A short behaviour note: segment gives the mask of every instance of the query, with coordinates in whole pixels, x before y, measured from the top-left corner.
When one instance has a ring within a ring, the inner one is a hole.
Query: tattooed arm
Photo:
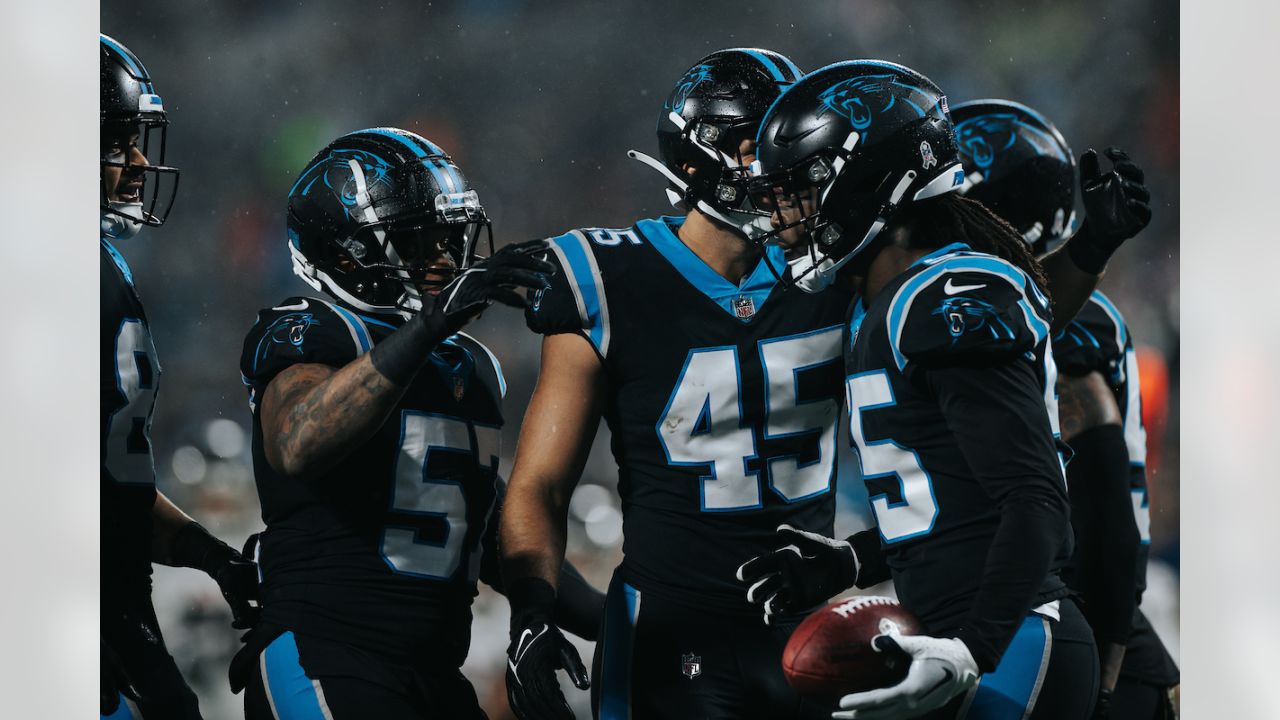
[[[293,365],[272,379],[263,397],[261,409],[261,421],[266,459],[276,471],[291,477],[307,478],[339,461],[364,442],[383,424],[404,393],[405,387],[394,383],[376,369],[367,352],[340,369],[321,364],[309,363]]]

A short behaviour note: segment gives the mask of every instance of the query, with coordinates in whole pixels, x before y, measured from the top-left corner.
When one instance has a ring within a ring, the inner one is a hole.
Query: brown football
[[[811,614],[796,628],[784,650],[782,661],[785,676],[789,684],[805,697],[833,706],[846,694],[894,685],[905,677],[910,663],[910,657],[901,652],[892,653],[875,651],[871,643],[876,636],[895,631],[904,635],[920,634],[924,630],[918,619],[893,599],[879,596],[854,596],[838,600]]]

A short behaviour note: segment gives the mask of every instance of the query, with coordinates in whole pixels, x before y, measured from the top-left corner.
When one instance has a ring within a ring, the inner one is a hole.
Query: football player
[[[113,717],[200,718],[196,696],[185,683],[166,647],[151,602],[151,562],[202,569],[215,579],[233,609],[235,628],[249,627],[256,611],[256,569],[236,551],[212,536],[157,490],[149,432],[161,372],[146,315],[129,266],[114,244],[135,236],[142,227],[163,225],[176,192],[177,169],[163,166],[167,115],[149,74],[135,55],[112,37],[100,35],[101,206],[100,211],[101,278],[100,370],[101,386],[101,617],[101,715]]]
[[[733,49],[714,52],[691,67],[671,91],[657,121],[661,161],[631,153],[665,175],[669,197],[686,216],[643,220],[628,228],[575,230],[550,241],[559,272],[526,314],[531,328],[545,335],[540,379],[525,418],[502,532],[505,564],[513,589],[512,650],[530,659],[508,673],[509,694],[518,699],[534,677],[560,718],[570,714],[552,678],[563,647],[546,615],[555,596],[554,572],[565,550],[565,509],[602,416],[610,426],[624,507],[624,560],[611,583],[604,634],[597,648],[594,704],[599,717],[644,716],[752,717],[811,716],[822,712],[799,701],[781,675],[779,659],[786,640],[809,606],[799,606],[760,627],[733,576],[743,561],[772,549],[774,528],[784,523],[829,537],[834,517],[835,425],[841,395],[840,338],[852,290],[818,281],[806,292],[784,292],[785,283],[822,280],[787,261],[780,246],[765,251],[750,238],[768,230],[769,212],[760,215],[749,202],[745,187],[759,120],[781,91],[801,75],[790,60],[767,50]],[[1116,242],[1083,248],[1073,240],[1048,266],[1068,317],[1085,301]],[[537,630],[543,649],[515,642]]]
[[[467,655],[477,578],[502,591],[494,545],[502,492],[498,468],[504,382],[500,366],[488,348],[459,330],[495,301],[523,308],[522,290],[543,288],[553,267],[537,257],[546,250],[542,241],[512,245],[484,258],[479,250],[493,247],[489,222],[477,196],[457,166],[439,147],[414,133],[392,128],[374,128],[343,135],[320,151],[300,175],[288,197],[288,247],[297,275],[328,298],[295,296],[261,312],[245,340],[241,364],[253,419],[253,461],[265,527],[259,547],[264,603],[263,617],[232,665],[233,690],[246,683],[247,718],[483,718],[474,690],[458,669]],[[557,622],[590,640],[597,629],[604,598],[566,564]]]
[[[849,427],[878,526],[841,542],[795,528],[782,529],[784,547],[746,564],[739,573],[769,614],[807,607],[850,585],[868,586],[892,577],[904,606],[922,618],[929,636],[878,638],[882,651],[907,653],[912,659],[906,679],[893,687],[845,696],[832,717],[1088,717],[1096,698],[1098,665],[1091,632],[1058,572],[1070,555],[1069,508],[1058,445],[1054,363],[1049,348],[1051,317],[1044,273],[1016,232],[979,203],[953,193],[965,180],[944,95],[930,80],[904,66],[878,61],[840,62],[809,75],[784,93],[763,121],[757,150],[760,176],[750,181],[754,196],[773,211],[774,236],[812,273],[850,277],[860,290],[843,344]],[[1150,211],[1126,214],[1130,189],[1114,171],[1097,179],[1110,205],[1086,221],[1092,241],[1114,246],[1141,228]]]
[[[512,590],[512,663],[507,686],[520,718],[572,717],[552,677],[566,646],[548,616],[565,542],[565,510],[602,415],[612,431],[624,512],[624,559],[609,588],[604,629],[596,653],[593,702],[598,717],[776,718],[803,714],[802,702],[783,680],[779,659],[794,622],[763,628],[734,586],[733,571],[744,557],[772,542],[775,525],[787,522],[822,533],[832,526],[840,333],[848,295],[784,292],[777,276],[786,269],[779,247],[764,255],[736,227],[746,221],[746,170],[758,121],[781,90],[802,75],[789,59],[768,50],[732,49],[711,53],[688,70],[667,98],[657,124],[662,161],[640,158],[663,173],[684,216],[641,220],[628,228],[583,228],[549,240],[558,272],[526,313],[530,327],[544,335],[541,372],[521,432],[502,531],[503,558]],[[537,704],[555,711],[546,715],[524,709]]]
[[[1109,298],[1096,290],[1080,313],[1053,340],[1053,353],[1059,370],[1058,387],[1062,436],[1074,452],[1066,471],[1076,541],[1075,556],[1063,578],[1082,598],[1082,608],[1093,629],[1103,663],[1097,718],[1111,716],[1146,720],[1172,717],[1171,691],[1179,682],[1178,669],[1138,606],[1144,588],[1150,525],[1145,472],[1146,440],[1142,420],[1138,367],[1132,338],[1121,314]],[[1071,232],[1075,181],[1074,155],[1055,126],[1032,108],[1006,100],[980,100],[954,106],[952,115],[967,176],[966,193],[991,208],[1021,233],[1037,256],[1060,243]],[[1142,184],[1143,172],[1119,150],[1107,153],[1126,182]],[[1099,175],[1096,155],[1089,151],[1081,160],[1084,187]]]

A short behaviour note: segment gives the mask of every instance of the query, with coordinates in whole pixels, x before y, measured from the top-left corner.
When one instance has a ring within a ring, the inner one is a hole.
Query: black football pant
[[[114,680],[118,689],[136,691],[137,702],[122,697],[116,711],[103,717],[120,718],[144,718],[150,720],[201,720],[197,698],[181,675],[164,642],[150,597],[142,596],[126,601],[109,603],[115,607],[104,607],[101,614],[102,661],[115,664]]]
[[[1136,608],[1133,625],[1119,679],[1112,699],[1110,717],[1116,720],[1170,720],[1175,716],[1170,691],[1180,683],[1180,674],[1176,665],[1144,614]]]
[[[245,689],[245,720],[426,720],[431,719],[486,720],[472,687],[457,668],[429,669],[402,664],[349,645],[284,632],[269,643],[258,657]]]
[[[695,610],[640,591],[627,584],[615,573],[606,598],[604,625],[594,658],[592,691],[593,713],[598,720],[651,720],[664,717],[676,720],[735,720],[801,718],[829,718],[829,711],[802,700],[786,682],[781,669],[782,650],[798,622],[772,627],[764,625],[762,617],[733,617],[711,610]]]
[[[1060,621],[1034,614],[1028,615],[995,670],[981,677],[977,686],[939,711],[928,716],[930,720],[1087,720],[1092,716],[1099,688],[1099,661],[1091,629],[1073,601],[1065,598],[1059,602]]]

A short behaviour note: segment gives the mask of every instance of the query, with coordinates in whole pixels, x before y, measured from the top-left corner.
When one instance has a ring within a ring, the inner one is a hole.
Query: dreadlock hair
[[[963,242],[974,250],[997,256],[1018,267],[1027,274],[1045,295],[1049,298],[1048,281],[1043,268],[1031,253],[1029,246],[1020,234],[1010,225],[977,200],[954,193],[949,193],[939,197],[907,205],[894,218],[893,223],[910,231],[910,246],[936,248],[954,242]]]

